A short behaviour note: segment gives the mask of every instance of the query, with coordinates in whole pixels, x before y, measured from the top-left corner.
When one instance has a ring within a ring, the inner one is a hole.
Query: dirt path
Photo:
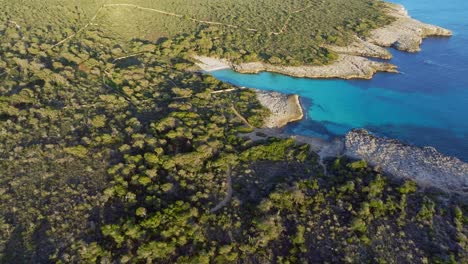
[[[210,92],[210,94],[220,94],[224,93],[231,92],[239,90],[239,88],[229,88],[231,89],[219,90]],[[181,99],[185,99],[194,97],[196,95],[190,95],[186,96],[174,97],[172,99],[176,100]],[[241,116],[237,116],[240,118],[241,118]]]
[[[228,166],[226,182],[227,188],[227,193],[225,198],[213,208],[210,211],[210,213],[214,213],[216,212],[225,206],[229,203],[232,197],[233,193],[232,183],[232,179],[231,177],[232,171],[231,166]]]
[[[90,26],[95,19],[96,19],[98,15],[101,11],[103,8],[103,6],[101,6],[95,14],[87,24],[76,32],[67,37],[61,41],[52,46],[50,49],[51,50],[58,46],[59,46],[64,43],[76,36],[76,35],[80,33]]]
[[[312,4],[300,9],[293,11],[292,11],[289,13],[287,18],[282,28],[277,32],[270,32],[270,34],[277,35],[283,34],[286,30],[288,26],[290,21],[292,18],[294,14],[300,13],[314,6],[314,4]]]
[[[210,94],[217,94],[229,92],[238,90],[240,88],[229,88],[231,89],[220,90],[211,92]]]
[[[257,32],[260,30],[253,28],[244,28],[240,26],[219,22],[214,21],[202,20],[180,14],[157,9],[144,7],[138,5],[130,4],[105,4],[100,7],[95,14],[87,24],[74,33],[62,40],[52,46],[51,49],[53,49],[58,46],[64,43],[73,38],[93,24],[91,23],[97,18],[100,13],[104,8],[121,7],[128,7],[146,11],[154,12],[165,15],[175,17],[182,19],[186,18],[191,21],[198,23],[213,25],[218,25],[236,29],[242,29],[253,32]],[[293,14],[296,14],[304,11],[313,6],[311,5],[305,7],[295,11],[290,12],[282,28],[277,32],[270,32],[270,34],[276,35],[283,34],[287,28]],[[9,22],[13,23],[19,27],[20,26],[13,21]]]
[[[184,18],[184,15],[175,13],[169,12],[162,10],[151,8],[142,7],[137,5],[131,4],[106,4],[102,6],[105,7],[130,7],[142,10],[160,13],[165,15],[172,16],[180,18]],[[213,21],[203,20],[195,19],[197,18],[188,17],[187,19],[192,21],[194,22],[213,25],[219,25],[238,29],[241,27],[239,26]],[[246,30],[253,31],[258,31],[255,29],[248,29]]]
[[[255,127],[253,126],[238,112],[234,106],[231,106],[231,109],[238,118],[241,119],[242,122],[246,125],[253,129]]]
[[[182,19],[183,19],[187,16],[180,14],[169,12],[162,10],[152,8],[148,8],[132,4],[104,4],[99,8],[95,14],[87,24],[74,33],[62,40],[55,44],[50,48],[51,50],[73,38],[80,33],[90,26],[104,8],[121,7],[126,7],[135,8],[141,10],[159,13],[165,15],[176,17]],[[213,25],[219,25],[237,29],[243,29],[239,26],[212,21],[200,20],[192,17],[188,17],[187,19],[194,22],[199,23]],[[245,30],[255,32],[259,31],[257,29],[249,28],[245,28]]]

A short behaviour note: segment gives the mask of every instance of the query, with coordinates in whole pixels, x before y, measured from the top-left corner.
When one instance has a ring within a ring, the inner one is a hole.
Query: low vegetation
[[[328,175],[323,175],[317,156],[305,145],[299,145],[292,140],[267,139],[263,142],[252,142],[239,136],[239,132],[250,130],[233,109],[253,126],[260,126],[268,111],[259,104],[253,91],[243,89],[222,93],[211,93],[233,87],[195,70],[190,58],[194,52],[211,53],[221,47],[220,56],[244,59],[255,52],[266,59],[276,56],[282,60],[289,55],[301,58],[299,37],[288,52],[271,45],[285,45],[288,34],[300,34],[300,24],[321,27],[307,22],[314,13],[320,24],[327,18],[337,24],[367,18],[375,26],[383,22],[374,16],[379,4],[374,1],[267,1],[198,1],[191,6],[180,1],[132,1],[133,4],[184,14],[182,18],[147,13],[135,8],[106,8],[83,30],[102,5],[124,3],[116,1],[41,1],[0,1],[0,117],[0,263],[302,263],[306,262],[463,263],[467,261],[467,203],[463,198],[421,188],[411,181],[398,181],[376,172],[364,162],[339,159],[327,161]],[[189,18],[218,21],[260,29],[251,36],[240,29],[196,23]],[[318,5],[291,18],[286,33],[277,35],[267,33],[278,29],[288,12],[308,5]],[[228,183],[232,184],[232,196],[226,205],[214,213],[209,211],[227,197]],[[336,30],[331,22],[323,26],[323,33],[342,32],[343,36],[357,29]],[[237,16],[256,13],[250,24]],[[325,63],[318,56],[313,55],[308,62]],[[225,180],[228,168],[232,168],[230,181]],[[303,47],[319,47],[319,41],[310,44]],[[231,41],[215,42],[231,35]],[[346,6],[346,10],[338,10],[339,3]],[[343,18],[331,19],[338,12]],[[216,44],[203,46],[209,40]],[[59,45],[68,36],[74,36]]]
[[[69,1],[47,0],[45,1],[21,1],[17,2],[3,1],[3,16],[19,23],[24,23],[36,31],[44,31],[48,34],[46,42],[52,44],[76,32],[89,23],[89,28],[98,29],[124,42],[130,39],[138,39],[162,42],[168,46],[173,42],[180,49],[187,49],[205,55],[227,58],[233,61],[266,61],[273,64],[297,65],[302,64],[327,64],[337,57],[332,51],[324,48],[325,44],[346,45],[357,35],[365,36],[373,29],[391,22],[391,19],[382,12],[382,2],[377,0],[281,0],[255,1],[241,0],[237,1],[225,0],[212,1],[206,0],[189,1],[181,0],[172,1],[166,0],[157,1],[141,0],[126,1],[122,0],[79,0]],[[35,25],[29,24],[32,18]]]

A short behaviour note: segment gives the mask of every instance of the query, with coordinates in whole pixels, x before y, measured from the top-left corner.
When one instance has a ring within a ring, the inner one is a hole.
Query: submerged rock
[[[403,144],[396,140],[381,138],[374,135],[365,130],[360,129],[351,131],[346,135],[345,144],[345,155],[353,158],[366,160],[370,165],[379,167],[385,172],[397,177],[408,178],[417,181],[420,185],[433,186],[448,191],[456,192],[468,194],[468,164],[456,158],[444,156],[431,147],[426,147],[422,148]]]
[[[282,127],[291,122],[297,121],[303,119],[303,113],[302,108],[300,104],[298,95],[287,95],[275,92],[271,92],[256,90],[257,97],[261,104],[270,110],[271,114],[265,121],[264,127],[271,128],[278,128]]]

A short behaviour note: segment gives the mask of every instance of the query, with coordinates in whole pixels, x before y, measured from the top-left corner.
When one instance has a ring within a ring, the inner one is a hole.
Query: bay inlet
[[[397,139],[405,143],[421,146],[432,146],[444,154],[457,157],[464,161],[468,161],[468,53],[466,49],[468,45],[468,3],[461,0],[447,1],[436,0],[429,3],[421,0],[410,0],[397,2],[404,5],[414,18],[453,30],[454,36],[448,39],[442,38],[427,39],[423,42],[421,53],[408,53],[392,50],[393,58],[389,62],[398,66],[400,74],[379,73],[371,80],[341,80],[335,79],[323,80],[317,79],[295,78],[283,75],[265,72],[257,74],[242,74],[226,69],[210,72],[218,79],[235,85],[299,95],[304,109],[305,116],[303,120],[289,125],[285,129],[287,133],[309,136],[316,136],[328,139],[343,135],[353,128],[365,128],[377,135]]]

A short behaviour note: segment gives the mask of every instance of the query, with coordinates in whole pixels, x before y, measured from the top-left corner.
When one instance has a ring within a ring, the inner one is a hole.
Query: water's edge
[[[443,154],[456,157],[468,162],[468,123],[465,118],[468,113],[468,69],[468,55],[464,50],[468,41],[468,19],[460,10],[464,5],[468,10],[468,4],[460,0],[448,3],[440,0],[436,0],[430,4],[422,0],[409,0],[402,3],[409,8],[409,13],[419,19],[453,29],[455,37],[449,39],[433,38],[426,39],[422,44],[422,52],[408,53],[389,49],[393,56],[392,62],[398,66],[402,73],[398,74],[377,73],[371,80],[353,80],[347,81],[335,79],[324,80],[297,78],[265,72],[254,74],[240,74],[227,69],[210,72],[218,79],[236,85],[268,91],[274,91],[286,94],[298,94],[303,108],[304,116],[302,121],[290,124],[284,129],[287,134],[295,135],[316,136],[327,139],[343,136],[349,131],[356,128],[364,128],[381,137],[398,139],[404,143],[421,147],[428,146],[434,147]]]

